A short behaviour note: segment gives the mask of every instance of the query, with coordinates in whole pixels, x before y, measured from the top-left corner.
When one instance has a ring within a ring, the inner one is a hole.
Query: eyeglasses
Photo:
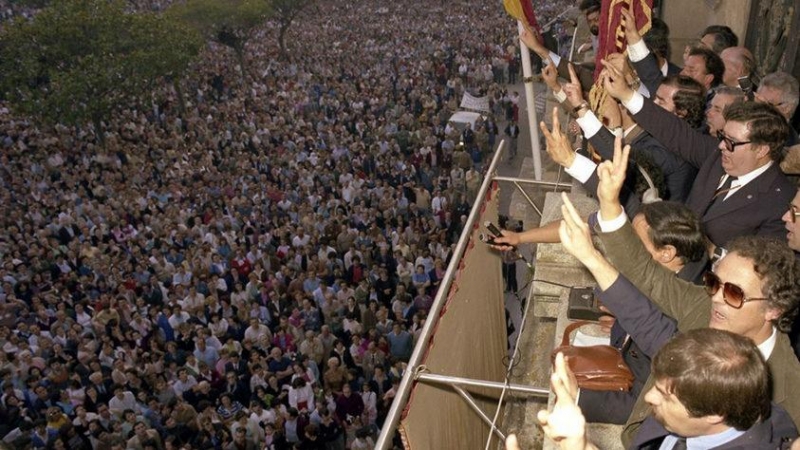
[[[717,136],[720,141],[724,143],[725,148],[728,152],[733,153],[736,149],[736,147],[747,144],[751,143],[752,141],[737,142],[728,137],[727,137],[721,130],[717,132]]]
[[[767,298],[746,298],[742,288],[732,283],[727,282],[723,283],[715,273],[709,271],[704,274],[704,283],[705,289],[708,295],[711,296],[715,295],[722,286],[723,292],[723,298],[726,304],[735,309],[741,309],[745,302],[758,301],[763,301],[770,300]]]
[[[792,224],[793,223],[797,222],[797,217],[800,216],[800,212],[798,212],[798,207],[793,204],[789,204],[789,210],[791,214],[790,216]]]

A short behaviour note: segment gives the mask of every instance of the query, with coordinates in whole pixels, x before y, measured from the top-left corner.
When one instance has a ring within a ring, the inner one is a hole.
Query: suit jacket
[[[633,117],[639,124],[668,149],[675,152],[699,170],[686,203],[701,219],[706,234],[715,245],[723,247],[733,238],[744,235],[763,235],[784,238],[786,232],[781,219],[797,190],[781,171],[779,165],[774,163],[766,171],[743,187],[737,190],[718,207],[709,208],[724,172],[722,166],[718,139],[698,132],[681,119],[645,99],[643,109]]]
[[[623,359],[634,375],[634,384],[628,392],[612,391],[593,391],[582,388],[579,403],[587,421],[618,424],[625,424],[632,411],[650,373],[652,355],[638,345],[640,341],[647,349],[660,348],[663,342],[650,342],[655,338],[663,339],[664,335],[670,335],[676,331],[675,321],[652,307],[650,300],[643,295],[623,275],[606,291],[597,293],[599,300],[615,314],[619,314],[611,330],[611,345],[621,350]],[[680,279],[696,283],[708,264],[708,259],[704,258],[700,261],[687,263],[676,276]],[[636,316],[643,314],[652,314],[656,320],[662,321],[658,327],[650,326],[648,331],[642,334]],[[634,336],[627,332],[626,325],[633,328]],[[596,224],[595,214],[590,219],[590,224]],[[658,332],[657,327],[665,328]]]
[[[634,384],[628,392],[610,391],[594,391],[582,389],[579,399],[579,404],[588,422],[596,422],[624,424],[630,414],[650,375],[650,361],[655,354],[677,331],[675,320],[665,315],[631,283],[622,275],[606,290],[597,292],[598,300],[616,316],[616,322],[612,331],[612,345],[619,348],[623,347],[622,356],[634,376]],[[631,340],[624,349],[623,344],[626,337],[626,330]]]
[[[646,87],[650,94],[650,98],[654,98],[656,91],[665,78],[658,65],[658,61],[654,53],[650,52],[645,58],[640,61],[632,63],[642,84]],[[667,72],[667,76],[676,75],[683,71],[680,67],[668,61]]]
[[[685,202],[689,195],[693,183],[697,174],[697,169],[679,156],[669,151],[655,138],[645,131],[638,134],[629,143],[633,152],[640,153],[651,159],[653,163],[661,169],[663,175],[666,192],[659,192],[661,199],[681,202]],[[589,140],[596,150],[604,159],[611,160],[613,156],[615,136],[604,127]],[[631,175],[640,176],[638,170]]]
[[[666,269],[654,261],[634,232],[629,221],[621,229],[610,233],[597,233],[605,249],[607,259],[665,314],[676,319],[678,328],[681,332],[708,326],[711,312],[711,302],[703,287],[679,279]],[[797,425],[800,421],[800,396],[789,394],[792,388],[800,385],[800,364],[791,347],[788,336],[783,333],[778,333],[776,345],[767,361],[772,378],[772,400],[787,411]],[[627,422],[622,436],[624,444],[629,445],[641,424],[650,414],[650,409],[644,400],[644,395],[640,395]],[[656,349],[643,346],[635,334],[631,333],[634,339],[649,354]],[[646,392],[654,383],[651,376],[641,392]],[[624,328],[630,332],[634,329],[623,323]]]
[[[716,447],[713,449],[728,450],[738,449],[745,450],[756,449],[773,450],[797,437],[797,429],[785,410],[773,403],[770,417],[766,420],[757,423],[736,439]],[[665,437],[669,435],[668,431],[651,416],[643,424],[639,433],[629,449],[644,450],[657,450]]]

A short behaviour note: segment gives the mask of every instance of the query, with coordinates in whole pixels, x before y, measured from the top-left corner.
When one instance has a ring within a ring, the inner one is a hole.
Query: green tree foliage
[[[19,113],[30,115],[44,123],[53,124],[82,125],[91,121],[102,140],[101,124],[118,105],[135,105],[139,97],[151,91],[155,84],[165,77],[175,81],[184,72],[201,47],[201,39],[192,29],[160,15],[127,13],[123,2],[112,0],[57,0],[30,20],[18,20],[6,28],[0,38],[0,94]]]
[[[274,18],[279,22],[279,34],[278,38],[281,56],[286,57],[287,53],[285,41],[286,33],[299,14],[305,9],[311,5],[315,0],[271,0],[272,8],[274,12]]]
[[[251,35],[254,28],[264,23],[271,13],[271,9],[267,0],[187,0],[183,3],[175,5],[169,9],[168,14],[193,27],[208,39],[217,42],[230,48],[235,52],[240,62],[244,67],[244,48]]]

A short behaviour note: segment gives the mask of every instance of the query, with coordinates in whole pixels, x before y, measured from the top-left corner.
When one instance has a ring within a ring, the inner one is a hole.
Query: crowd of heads
[[[488,94],[495,104],[509,103],[505,87],[518,65],[517,30],[499,5],[362,2],[320,2],[317,13],[303,15],[289,33],[289,59],[278,59],[276,23],[266,23],[247,44],[243,66],[226,48],[211,43],[182,81],[186,111],[170,86],[157,87],[150,103],[120,106],[102,127],[41,127],[3,107],[0,113],[2,199],[0,325],[3,431],[20,445],[110,448],[172,448],[245,438],[256,443],[324,439],[359,446],[378,429],[432,301],[481,180],[481,171],[494,145],[493,118],[477,123],[473,145],[463,146],[458,128],[446,134],[447,122],[466,90]],[[553,16],[570,2],[550,1],[545,5]],[[163,9],[168,3],[142,2],[140,9]]]

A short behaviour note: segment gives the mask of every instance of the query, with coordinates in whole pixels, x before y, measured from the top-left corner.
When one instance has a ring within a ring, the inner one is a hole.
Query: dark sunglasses
[[[717,137],[720,141],[724,143],[725,150],[732,153],[736,150],[736,147],[747,144],[751,143],[752,141],[737,142],[733,140],[727,136],[721,130],[717,132]]]
[[[721,287],[723,290],[723,298],[726,304],[735,309],[741,309],[745,302],[758,301],[763,301],[770,300],[767,298],[747,298],[740,287],[732,283],[727,282],[723,283],[717,275],[710,271],[709,271],[704,274],[704,283],[705,289],[708,295],[711,296],[715,295]]]

